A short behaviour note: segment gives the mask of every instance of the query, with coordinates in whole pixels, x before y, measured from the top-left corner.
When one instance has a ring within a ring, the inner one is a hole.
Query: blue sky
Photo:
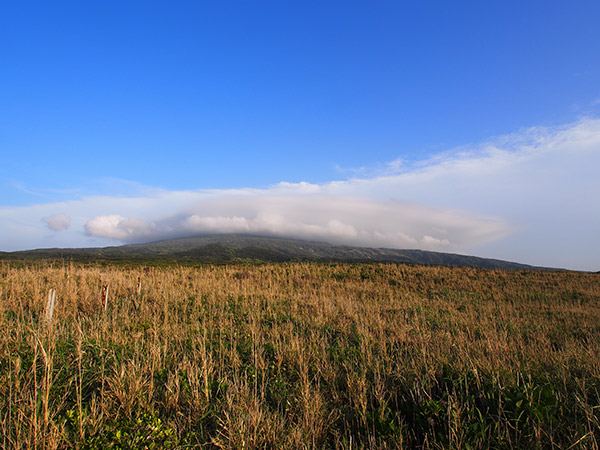
[[[600,159],[600,3],[590,2],[104,2],[16,2],[4,5],[0,19],[0,156],[0,250],[56,246],[89,246],[141,241],[204,232],[229,231],[287,235],[364,245],[410,247],[469,253],[544,265],[600,270],[593,248],[599,249],[600,203],[595,197]]]

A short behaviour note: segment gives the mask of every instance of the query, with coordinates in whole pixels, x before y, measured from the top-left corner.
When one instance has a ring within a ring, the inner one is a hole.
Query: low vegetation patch
[[[513,271],[378,264],[330,264],[304,263],[129,267],[89,264],[0,262],[0,447],[18,449],[175,449],[179,448],[486,449],[598,449],[600,440],[600,279],[598,274],[540,271]],[[53,315],[47,315],[49,289],[56,293]],[[108,284],[105,307],[101,295]]]

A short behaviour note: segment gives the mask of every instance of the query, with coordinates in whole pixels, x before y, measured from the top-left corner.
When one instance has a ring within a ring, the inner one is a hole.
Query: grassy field
[[[505,271],[375,264],[365,265],[304,263],[251,265],[218,265],[155,267],[0,262],[0,445],[5,449],[34,449],[315,448],[349,449],[432,448],[472,449],[495,448],[599,449],[600,443],[600,275],[567,272]],[[49,289],[56,291],[56,304],[51,322],[46,319]],[[102,287],[109,284],[107,310],[102,307]]]

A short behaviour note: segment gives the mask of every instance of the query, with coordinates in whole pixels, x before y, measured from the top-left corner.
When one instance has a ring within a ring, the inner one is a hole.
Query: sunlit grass
[[[565,272],[504,271],[374,264],[370,265],[328,264],[205,265],[197,267],[127,268],[40,263],[20,265],[0,265],[0,318],[3,332],[0,338],[0,429],[3,448],[266,448],[598,448],[600,417],[600,275]],[[52,321],[45,319],[49,289],[57,291]],[[106,312],[102,305],[102,290],[108,284],[110,295]]]

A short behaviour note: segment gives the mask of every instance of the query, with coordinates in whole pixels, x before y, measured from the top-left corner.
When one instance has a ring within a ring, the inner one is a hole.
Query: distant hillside
[[[42,249],[13,252],[0,252],[0,259],[16,259],[63,258],[77,260],[117,260],[122,261],[133,260],[144,261],[161,260],[199,262],[254,261],[276,262],[299,261],[385,262],[506,269],[540,269],[533,266],[493,259],[446,253],[417,250],[406,250],[344,246],[290,239],[239,235],[214,235],[198,237],[175,239],[143,244],[136,244],[99,248]]]

